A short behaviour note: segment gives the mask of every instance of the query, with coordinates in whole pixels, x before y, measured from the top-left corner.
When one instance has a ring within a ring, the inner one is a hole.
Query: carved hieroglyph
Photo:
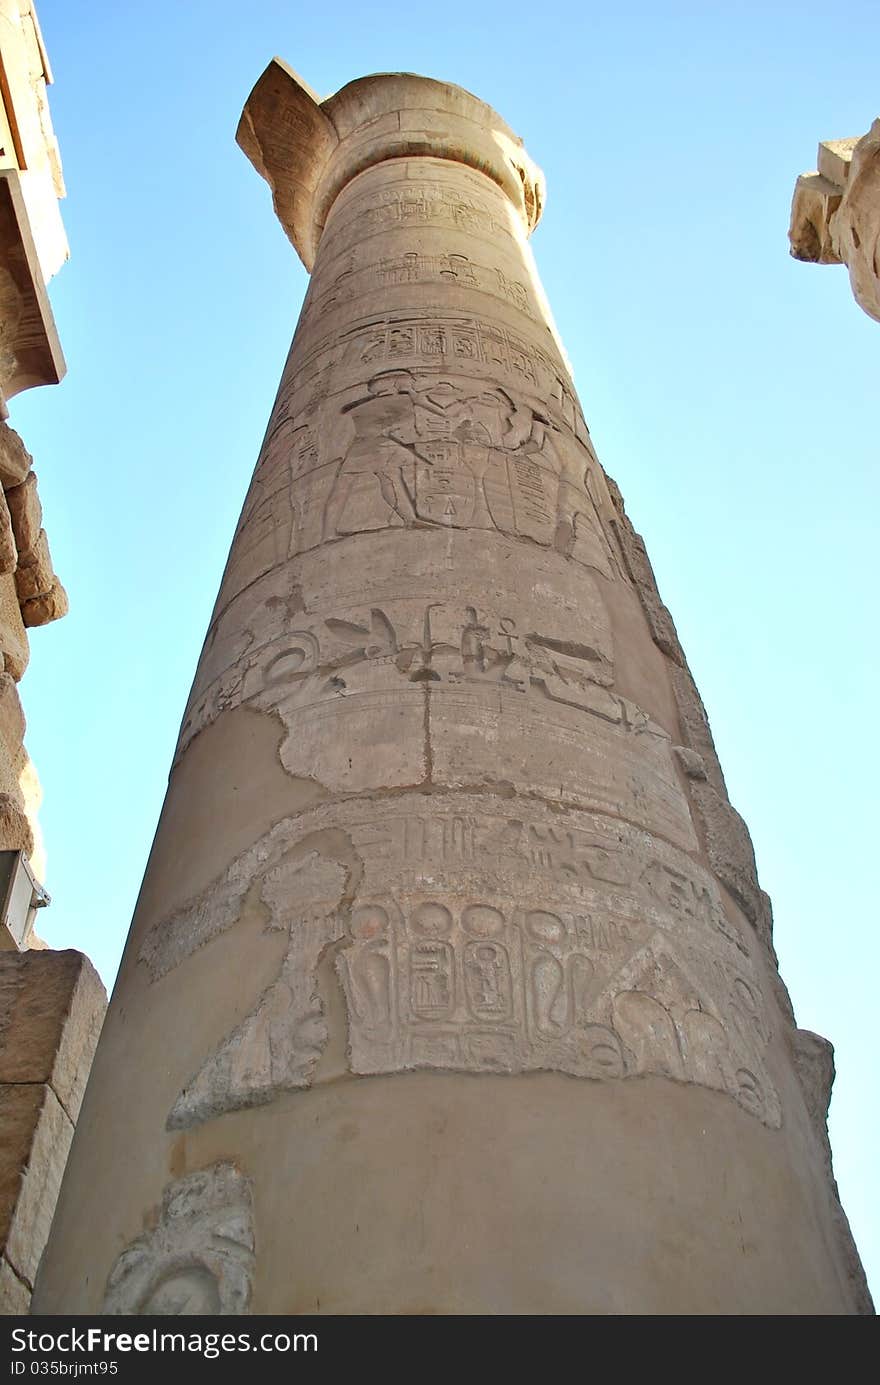
[[[171,1182],[164,1191],[157,1226],[127,1246],[115,1262],[107,1282],[103,1311],[107,1315],[238,1315],[248,1313],[251,1295],[254,1254],[252,1195],[249,1181],[232,1163],[219,1163]]]
[[[307,1087],[328,1038],[317,976],[318,959],[332,946],[347,1005],[350,1069],[363,1074],[418,1068],[513,1072],[549,1068],[597,1079],[656,1073],[725,1091],[768,1125],[779,1125],[780,1105],[763,1059],[773,1024],[755,964],[756,940],[730,924],[713,877],[678,850],[612,820],[580,812],[559,816],[530,804],[527,812],[453,794],[428,801],[414,794],[380,804],[324,808],[280,824],[237,860],[203,897],[151,931],[141,952],[156,977],[235,923],[247,893],[254,888],[268,909],[269,927],[287,929],[291,941],[277,979],[258,999],[255,1008],[187,1084],[168,1118],[171,1128],[186,1127],[223,1111],[267,1101],[280,1090]],[[337,859],[313,848],[326,841]]]

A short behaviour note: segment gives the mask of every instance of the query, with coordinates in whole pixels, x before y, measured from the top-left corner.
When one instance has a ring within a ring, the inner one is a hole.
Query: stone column
[[[596,459],[527,243],[543,204],[542,177],[500,117],[464,90],[396,74],[357,80],[323,103],[276,61],[248,99],[238,140],[272,186],[276,211],[313,276],[200,660],[146,878],[86,1099],[34,1305],[39,1312],[471,1313],[856,1312],[871,1305],[831,1178],[825,1120],[832,1062],[826,1041],[797,1030],[777,969],[747,830],[729,804],[702,706],[639,539]]]

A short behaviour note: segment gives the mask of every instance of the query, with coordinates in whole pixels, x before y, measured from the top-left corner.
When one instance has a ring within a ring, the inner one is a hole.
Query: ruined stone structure
[[[271,186],[276,212],[312,277],[187,704],[170,785],[34,1297],[38,1313],[852,1313],[871,1310],[865,1282],[834,1187],[825,1123],[832,1071],[830,1045],[798,1029],[773,956],[769,902],[759,887],[747,828],[729,802],[703,708],[641,541],[597,460],[527,242],[545,200],[541,175],[499,115],[460,88],[401,73],[356,80],[322,103],[277,60],[258,83],[243,113],[238,142]]]
[[[847,264],[854,297],[868,315],[880,322],[880,122],[878,118],[863,137],[819,143],[818,170],[801,175],[797,181],[793,198],[789,234],[791,253],[797,259],[824,264]]]
[[[105,1005],[103,986],[86,958],[75,952],[47,953],[33,930],[35,906],[49,901],[41,886],[46,859],[36,816],[42,791],[24,745],[25,720],[17,688],[29,659],[28,628],[48,623],[66,614],[68,598],[53,570],[32,459],[19,435],[9,426],[7,401],[26,388],[59,382],[65,368],[45,284],[67,259],[68,249],[57,201],[65,192],[57,146],[45,91],[52,78],[31,0],[0,0],[0,902],[0,1304],[0,1314],[27,1312],[34,1275],[46,1239],[83,1088]]]
[[[0,647],[4,663],[0,684],[0,849],[20,849],[30,856],[38,876],[42,874],[43,856],[36,816],[41,791],[35,772],[23,748],[24,722],[16,686],[27,667],[29,652],[26,627],[44,624],[67,613],[66,595],[52,568],[32,459],[18,435],[9,427],[7,400],[24,389],[61,380],[65,366],[45,285],[69,256],[57,201],[65,194],[58,149],[49,114],[45,87],[52,77],[30,0],[0,0],[0,325]]]

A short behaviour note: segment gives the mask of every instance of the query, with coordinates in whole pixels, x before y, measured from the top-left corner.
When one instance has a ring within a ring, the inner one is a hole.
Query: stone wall
[[[38,881],[45,878],[45,855],[37,815],[41,797],[40,780],[24,746],[25,720],[18,689],[29,659],[29,630],[58,619],[67,613],[67,595],[53,568],[35,471],[27,447],[8,422],[8,400],[23,390],[60,381],[65,368],[45,284],[67,258],[67,244],[57,203],[65,188],[48,106],[47,87],[52,79],[35,12],[28,0],[0,1],[0,363],[0,851],[23,853]],[[61,1177],[106,1002],[103,987],[87,959],[75,952],[48,953],[33,931],[24,936],[0,918],[0,1224],[0,1313],[26,1313],[39,1259],[48,1234]]]

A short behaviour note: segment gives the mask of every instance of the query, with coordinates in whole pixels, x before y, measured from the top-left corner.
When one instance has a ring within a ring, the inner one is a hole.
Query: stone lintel
[[[539,220],[545,198],[544,176],[528,156],[521,141],[491,107],[460,87],[407,73],[377,74],[353,81],[322,102],[285,62],[275,57],[264,72],[246,101],[236,135],[239,145],[272,188],[275,211],[307,269],[311,270],[327,214],[339,193],[359,173],[388,159],[427,156],[454,161],[478,169],[504,189],[530,234]]]
[[[0,309],[5,329],[5,337],[0,358],[0,387],[7,398],[37,385],[58,383],[64,376],[66,367],[30,227],[18,173],[10,168],[0,169]]]

